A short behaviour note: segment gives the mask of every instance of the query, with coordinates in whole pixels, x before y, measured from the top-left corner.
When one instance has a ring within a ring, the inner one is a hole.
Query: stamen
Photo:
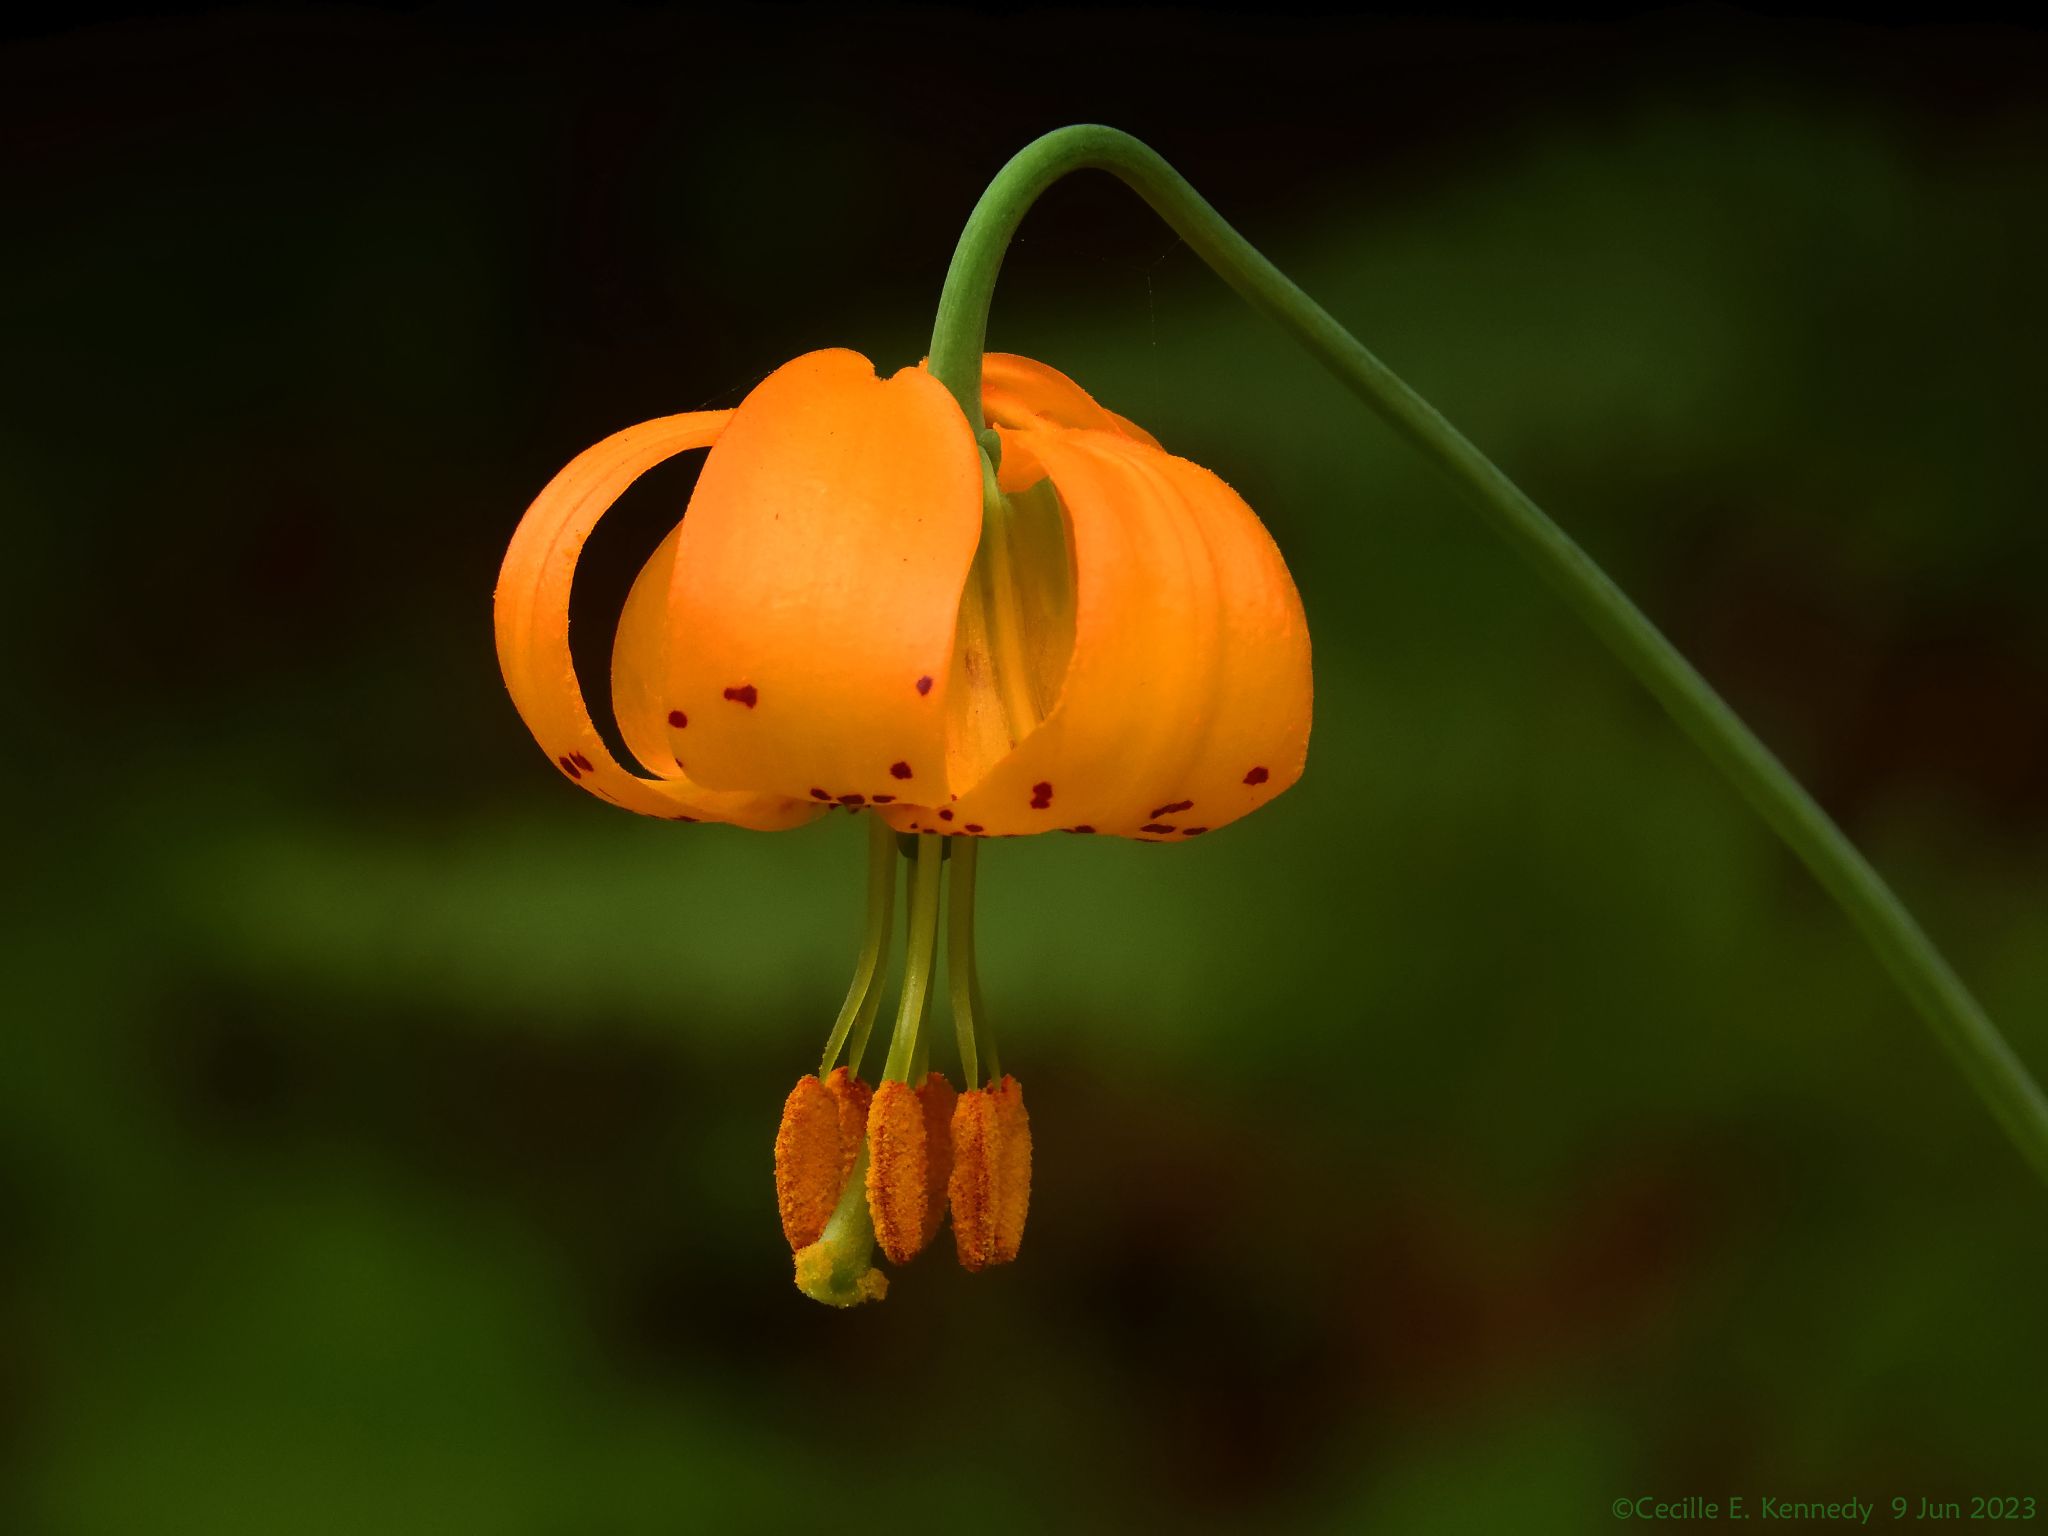
[[[823,1081],[837,1108],[840,1163],[839,1179],[842,1187],[851,1174],[857,1158],[865,1128],[872,1096],[871,1088],[842,1065]]]
[[[866,1193],[875,1237],[885,1256],[897,1264],[908,1263],[932,1240],[943,1216],[951,1166],[950,1127],[956,1095],[942,1076],[933,1072],[915,1092],[905,1082],[885,1081],[873,1097],[867,1121],[869,1160],[866,1176]]]
[[[1007,1075],[991,1088],[960,1094],[954,1113],[951,1138],[954,1163],[949,1186],[956,1250],[960,1264],[971,1272],[1016,1259],[1029,1206],[1031,1163],[1030,1129],[1019,1083]]]
[[[927,1164],[925,1229],[928,1237],[935,1236],[947,1212],[949,1196],[949,1184],[953,1161],[951,1145],[951,1121],[956,1108],[958,1095],[943,1075],[935,1072],[928,1075],[917,1092],[923,1114]]]
[[[785,1236],[794,1251],[819,1240],[842,1194],[851,1159],[842,1154],[841,1101],[817,1077],[808,1075],[800,1079],[785,1102],[774,1148],[776,1199]]]

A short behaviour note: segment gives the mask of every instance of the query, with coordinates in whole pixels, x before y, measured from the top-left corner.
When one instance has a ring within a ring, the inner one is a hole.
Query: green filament
[[[884,1080],[909,1082],[933,978],[945,839],[935,834],[920,834],[917,841],[913,864],[905,966],[896,1025],[883,1073]]]
[[[870,818],[868,896],[865,934],[852,981],[838,1016],[828,1036],[819,1071],[820,1078],[831,1073],[851,1032],[854,1040],[847,1064],[856,1077],[880,1001],[893,920],[896,850],[894,835],[880,817]]]
[[[1001,1076],[996,1047],[980,992],[975,955],[974,926],[975,877],[979,842],[970,837],[957,840],[948,891],[947,970],[951,1005],[965,1090],[982,1087],[981,1062],[986,1059],[989,1081]]]

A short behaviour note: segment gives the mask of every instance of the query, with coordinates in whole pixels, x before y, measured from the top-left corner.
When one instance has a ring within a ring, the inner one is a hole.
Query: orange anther
[[[839,1185],[842,1190],[846,1179],[851,1174],[865,1130],[872,1092],[870,1086],[853,1075],[847,1067],[836,1067],[823,1084],[837,1104],[841,1162]]]
[[[1029,1203],[1031,1162],[1029,1123],[1019,1083],[1007,1075],[994,1088],[960,1094],[951,1125],[953,1164],[949,1187],[957,1254],[963,1267],[971,1271],[1013,1260],[1019,1249]]]
[[[949,1179],[952,1167],[951,1126],[958,1096],[941,1073],[932,1072],[918,1091],[925,1127],[927,1212],[925,1229],[927,1241],[937,1233],[947,1209]]]
[[[775,1143],[775,1173],[778,1203],[784,1233],[794,1251],[819,1241],[855,1162],[869,1089],[841,1067],[822,1083],[814,1074],[801,1078],[786,1100]]]
[[[869,1113],[867,1195],[878,1244],[892,1263],[907,1263],[930,1242],[944,1213],[943,1193],[949,1162],[947,1128],[954,1092],[939,1073],[931,1073],[917,1091],[905,1083],[885,1082],[875,1091]]]

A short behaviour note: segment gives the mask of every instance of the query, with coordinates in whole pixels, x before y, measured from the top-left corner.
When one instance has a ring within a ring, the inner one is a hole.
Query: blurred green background
[[[1843,920],[1601,650],[1434,478],[1107,181],[1063,185],[1028,223],[996,305],[992,344],[1042,357],[1237,486],[1266,517],[1300,579],[1317,645],[1318,717],[1306,780],[1257,818],[1191,847],[1020,840],[984,858],[984,983],[1037,1131],[1034,1214],[1018,1265],[969,1278],[941,1250],[899,1274],[886,1305],[836,1316],[792,1290],[768,1173],[778,1106],[830,1023],[858,940],[862,830],[848,818],[780,837],[645,822],[571,792],[524,734],[497,681],[488,603],[518,513],[563,460],[624,423],[737,398],[798,351],[847,344],[894,368],[919,356],[953,236],[982,183],[1037,131],[1090,117],[1137,131],[1509,470],[1613,571],[1873,854],[2038,1072],[2048,1061],[2048,477],[2040,451],[2048,135],[2043,34],[1684,12],[1566,22],[782,9],[507,19],[482,11],[277,10],[99,20],[12,37],[0,62],[11,235],[1,253],[14,827],[0,1123],[0,1528],[36,1533],[607,1533],[834,1528],[1577,1531],[1610,1524],[1613,1498],[2048,1495],[2041,1454],[2048,1200]],[[688,469],[654,475],[594,540],[577,608],[594,667],[631,572],[688,493]]]

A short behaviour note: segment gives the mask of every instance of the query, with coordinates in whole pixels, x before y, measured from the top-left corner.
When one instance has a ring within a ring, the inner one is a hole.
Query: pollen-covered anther
[[[784,1232],[792,1250],[801,1250],[819,1241],[855,1163],[870,1096],[869,1088],[841,1066],[824,1081],[811,1074],[800,1079],[786,1100],[775,1143],[775,1172],[778,1206]]]
[[[959,1096],[942,1074],[933,1072],[917,1092],[924,1118],[926,1144],[927,1240],[936,1234],[946,1214],[952,1165],[951,1124]]]
[[[954,1092],[939,1073],[933,1073],[915,1091],[906,1083],[886,1081],[874,1092],[867,1119],[868,1148],[867,1197],[878,1246],[892,1263],[903,1264],[916,1256],[933,1238],[944,1212],[951,1153],[946,1131],[952,1116]]]
[[[1019,1083],[1007,1074],[993,1088],[960,1094],[954,1111],[951,1138],[953,1163],[949,1191],[957,1255],[962,1266],[970,1271],[1014,1260],[1019,1250],[1030,1197],[1031,1143],[1028,1117]]]

